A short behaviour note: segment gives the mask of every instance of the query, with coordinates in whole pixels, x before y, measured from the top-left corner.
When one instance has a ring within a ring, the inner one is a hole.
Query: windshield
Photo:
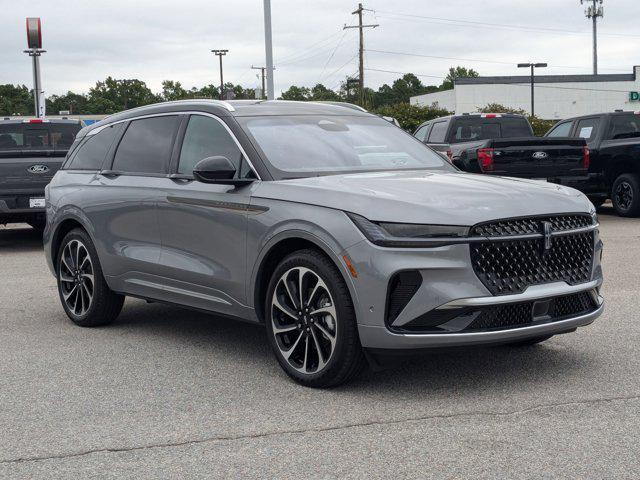
[[[443,158],[410,135],[381,118],[370,116],[304,116],[236,117],[239,122],[263,152],[275,177],[283,178],[370,171],[419,169],[454,170]]]
[[[30,123],[10,123],[6,124],[0,124],[0,151],[15,150],[68,150],[80,128],[80,124]]]
[[[527,137],[532,135],[529,125],[526,119],[517,117],[507,117],[503,118],[499,117],[489,119],[481,117],[465,118],[456,120],[451,141],[451,143],[458,143],[479,140],[502,138]]]

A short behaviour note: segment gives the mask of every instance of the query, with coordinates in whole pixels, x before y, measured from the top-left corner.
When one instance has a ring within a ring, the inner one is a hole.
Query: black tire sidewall
[[[640,180],[637,174],[622,174],[616,178],[612,187],[612,192],[611,196],[613,205],[618,215],[628,217],[636,216],[640,214]],[[633,200],[630,208],[624,209],[619,206],[616,200],[616,192],[617,188],[623,181],[630,184],[633,191]]]
[[[278,264],[271,277],[267,291],[265,303],[265,323],[268,340],[278,361],[287,374],[298,382],[307,386],[316,387],[331,386],[346,362],[350,361],[352,355],[362,353],[349,351],[353,347],[353,343],[349,341],[350,337],[357,334],[357,328],[353,306],[346,283],[337,269],[328,258],[318,252],[303,250],[289,255]],[[337,337],[334,352],[328,363],[322,371],[312,374],[303,374],[295,370],[282,356],[276,342],[275,335],[272,330],[271,301],[277,283],[283,274],[290,269],[296,267],[305,267],[314,271],[326,284],[333,299],[337,312],[336,327]],[[361,348],[358,340],[356,348]]]

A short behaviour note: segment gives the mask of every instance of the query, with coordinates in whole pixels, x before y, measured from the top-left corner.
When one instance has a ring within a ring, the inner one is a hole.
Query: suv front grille
[[[572,233],[552,237],[550,249],[545,249],[545,238],[525,239],[509,239],[510,236],[542,233],[544,221],[551,223],[551,231],[559,232],[592,226],[591,216],[565,215],[553,217],[540,217],[502,221],[479,225],[472,229],[472,236],[500,237],[505,238],[500,240],[489,240],[470,244],[472,265],[477,276],[493,295],[504,295],[524,292],[527,286],[562,281],[572,285],[586,282],[590,279],[594,248],[594,231]]]

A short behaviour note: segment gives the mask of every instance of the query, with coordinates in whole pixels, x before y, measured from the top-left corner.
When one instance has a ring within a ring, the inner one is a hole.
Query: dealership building
[[[619,109],[635,111],[640,110],[640,66],[635,66],[632,73],[621,74],[573,75],[536,75],[534,84],[535,112],[536,116],[543,119],[561,119],[574,116],[613,111]],[[529,112],[531,108],[531,76],[501,76],[461,78],[455,80],[453,89],[412,97],[409,102],[414,105],[427,106],[435,105],[458,114],[475,112],[491,103],[495,103]]]

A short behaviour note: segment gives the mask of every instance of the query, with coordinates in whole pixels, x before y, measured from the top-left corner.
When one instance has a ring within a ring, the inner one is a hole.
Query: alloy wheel
[[[337,335],[337,316],[335,304],[327,285],[313,270],[305,267],[295,267],[285,272],[277,282],[271,302],[271,321],[277,347],[285,361],[300,373],[313,374],[322,370],[330,360],[335,350]]]
[[[616,202],[619,207],[624,210],[628,210],[631,206],[633,201],[633,189],[631,184],[625,181],[618,183],[615,193],[614,192]]]
[[[77,239],[73,239],[66,244],[60,257],[60,263],[58,267],[60,286],[63,299],[68,310],[78,317],[83,316],[89,309],[93,301],[95,284],[93,265],[88,251],[85,245]]]

